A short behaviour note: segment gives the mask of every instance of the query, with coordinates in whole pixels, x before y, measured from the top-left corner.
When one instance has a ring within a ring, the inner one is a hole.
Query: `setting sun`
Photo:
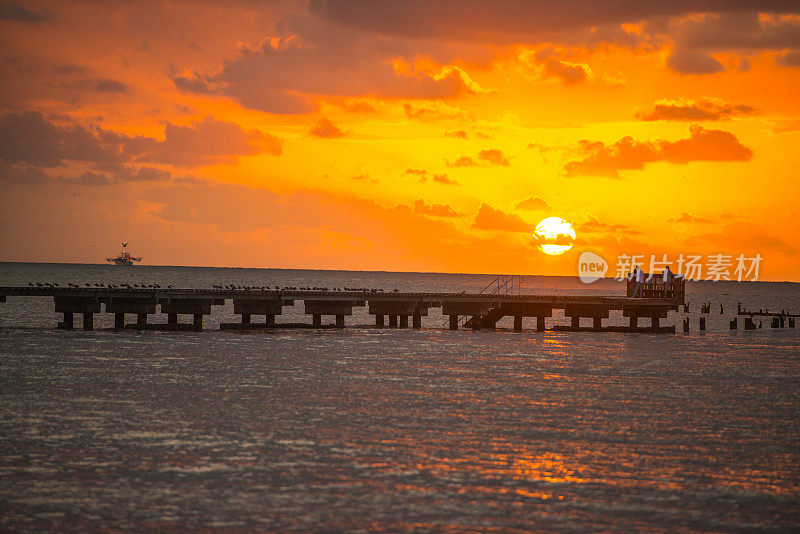
[[[567,221],[559,217],[549,217],[540,221],[533,233],[533,236],[538,248],[547,255],[560,255],[571,249],[576,236],[576,234],[571,224]]]

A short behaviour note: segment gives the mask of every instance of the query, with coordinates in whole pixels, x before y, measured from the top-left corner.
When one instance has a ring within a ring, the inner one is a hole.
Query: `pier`
[[[55,312],[62,315],[57,328],[69,330],[75,328],[74,315],[83,315],[83,330],[94,329],[94,315],[105,312],[114,315],[115,329],[162,330],[202,330],[204,317],[210,315],[213,307],[232,301],[234,314],[241,316],[240,322],[220,324],[220,329],[247,330],[287,327],[344,328],[355,307],[365,307],[377,327],[404,328],[421,328],[422,317],[429,315],[431,309],[439,309],[449,329],[495,329],[498,322],[505,317],[513,317],[515,331],[522,331],[523,318],[534,318],[537,332],[545,330],[547,318],[552,317],[554,310],[562,310],[571,324],[553,326],[552,330],[674,333],[675,326],[661,326],[660,321],[684,302],[684,280],[666,284],[654,282],[646,289],[644,298],[632,298],[630,285],[626,297],[464,293],[386,292],[375,290],[285,290],[258,288],[230,288],[194,289],[119,287],[0,287],[0,303],[10,296],[53,298]],[[304,314],[311,317],[308,323],[281,323],[277,320],[285,306],[294,306],[296,301],[303,301]],[[630,321],[628,326],[610,326],[602,324],[615,309]],[[152,323],[149,318],[159,312],[167,316],[167,323]]]

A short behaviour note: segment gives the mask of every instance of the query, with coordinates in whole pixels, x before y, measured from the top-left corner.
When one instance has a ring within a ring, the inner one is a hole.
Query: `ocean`
[[[98,313],[93,332],[73,331],[57,331],[52,299],[11,297],[0,306],[0,531],[464,532],[711,531],[787,531],[800,529],[800,329],[728,330],[738,307],[800,313],[800,283],[688,282],[689,313],[675,312],[661,323],[678,325],[677,334],[534,332],[527,319],[521,334],[502,321],[497,331],[449,331],[435,308],[419,330],[376,328],[364,309],[356,309],[344,329],[281,329],[244,333],[217,330],[219,323],[237,321],[230,304],[215,308],[203,332],[113,332],[113,317]],[[386,291],[479,292],[494,279],[494,275],[0,263],[0,286],[34,283],[137,283],[199,288],[220,284],[382,288]],[[523,293],[622,295],[625,285],[609,279],[586,286],[575,278],[524,276]],[[277,318],[279,322],[310,322],[299,303]],[[697,332],[698,318],[707,318],[708,331]],[[701,303],[711,302],[711,314],[699,315]],[[691,332],[680,332],[684,317],[690,317]],[[568,323],[557,314],[547,325]]]

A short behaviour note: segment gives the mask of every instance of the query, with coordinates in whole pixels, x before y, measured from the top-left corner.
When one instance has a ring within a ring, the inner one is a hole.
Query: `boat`
[[[113,258],[107,258],[107,262],[112,262],[116,265],[123,265],[127,266],[134,265],[134,262],[138,262],[143,259],[140,257],[135,257],[130,255],[126,248],[129,243],[122,243],[123,249],[117,257]]]

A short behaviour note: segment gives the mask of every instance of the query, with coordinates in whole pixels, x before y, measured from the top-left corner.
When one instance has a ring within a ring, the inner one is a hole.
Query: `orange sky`
[[[614,266],[618,255],[762,255],[759,280],[800,280],[800,237],[797,232],[800,194],[800,10],[793,1],[758,2],[759,9],[743,10],[741,2],[445,1],[180,2],[0,2],[0,261],[101,262],[125,241],[150,264],[576,275],[579,253],[591,249]],[[531,233],[537,222],[553,215],[571,221],[578,236],[574,248],[562,256],[547,256],[536,249]]]

